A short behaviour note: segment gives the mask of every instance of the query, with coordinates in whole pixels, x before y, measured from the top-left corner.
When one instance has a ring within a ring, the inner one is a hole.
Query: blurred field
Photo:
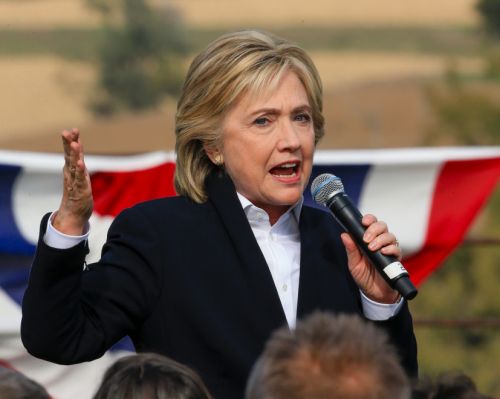
[[[29,29],[71,27],[80,26],[93,27],[97,26],[100,22],[99,16],[90,10],[82,0],[0,0],[0,29]]]
[[[310,26],[322,25],[331,26],[361,25],[365,26],[382,25],[428,25],[432,26],[455,25],[470,25],[476,23],[477,17],[473,9],[474,0],[444,0],[436,1],[428,0],[412,1],[390,0],[312,0],[305,3],[299,0],[278,1],[258,0],[249,1],[221,0],[149,0],[157,6],[175,5],[188,24],[196,26],[241,27],[265,26],[269,27],[301,25]],[[0,29],[28,29],[82,26],[95,27],[99,22],[98,16],[89,9],[82,0],[0,0]]]
[[[330,127],[335,133],[321,144],[326,147],[394,145],[419,145],[419,133],[428,121],[422,84],[417,81],[439,78],[447,68],[447,58],[451,53],[460,69],[472,74],[477,73],[482,66],[476,53],[477,43],[470,33],[477,22],[472,0],[454,0],[407,2],[396,0],[312,0],[306,4],[297,0],[280,1],[180,0],[149,0],[157,7],[174,6],[187,23],[190,41],[194,48],[202,47],[226,29],[250,27],[268,28],[299,42],[308,50],[318,66],[325,88],[325,115]],[[59,151],[58,132],[64,127],[79,126],[88,132],[87,147],[90,151],[119,153],[173,148],[172,132],[175,104],[169,100],[157,109],[139,114],[121,115],[108,120],[96,119],[88,112],[87,105],[95,86],[96,72],[92,62],[99,39],[98,32],[99,17],[81,0],[0,0],[0,76],[2,120],[0,127],[0,148],[8,148],[51,151]],[[391,107],[378,106],[385,101],[392,103]],[[397,115],[390,112],[395,108],[401,108]]]
[[[0,139],[11,139],[26,135],[33,137],[42,132],[45,128],[53,126],[68,126],[81,123],[90,117],[85,107],[88,95],[95,78],[94,68],[88,64],[71,62],[48,56],[42,57],[0,58],[0,86],[2,90],[0,97],[0,108],[2,112],[2,122],[0,126]]]
[[[316,52],[309,52],[320,73],[326,91],[351,86],[357,86],[371,82],[393,80],[397,81],[403,78],[433,78],[441,76],[451,61],[437,55],[425,55],[402,53],[355,51],[342,51],[330,52],[322,51]],[[481,59],[469,57],[453,57],[453,63],[458,69],[466,73],[478,73],[484,65]]]
[[[311,0],[307,2],[299,0],[277,1],[261,0],[245,1],[223,0],[171,0],[170,3],[176,6],[184,16],[188,23],[198,26],[252,26],[257,23],[262,26],[292,25],[335,25],[340,26],[351,25],[439,25],[462,24],[467,25],[476,23],[477,16],[473,10],[474,0],[442,0],[438,1],[428,0],[411,1],[391,0]],[[152,0],[158,4],[163,2],[160,0]]]
[[[58,151],[60,143],[57,133],[64,128],[77,126],[88,132],[87,149],[93,152],[111,153],[143,152],[164,149],[173,149],[173,119],[176,107],[173,101],[164,103],[159,109],[140,114],[122,115],[109,120],[93,119],[87,109],[87,102],[95,84],[95,71],[91,64],[83,62],[71,62],[57,57],[40,57],[0,58],[0,85],[9,95],[0,95],[3,122],[0,126],[0,147],[5,148],[25,150]],[[323,80],[325,92],[325,115],[330,126],[335,126],[335,135],[324,139],[323,146],[348,147],[353,145],[353,136],[368,147],[380,145],[395,146],[419,145],[419,134],[428,119],[426,112],[417,113],[418,118],[412,117],[415,107],[423,108],[424,94],[420,84],[413,82],[418,79],[432,79],[443,75],[447,63],[440,56],[419,56],[408,54],[353,52],[321,52],[310,52],[318,68]],[[478,59],[458,58],[457,63],[463,71],[474,73],[481,69],[481,63]],[[385,137],[389,131],[398,135],[395,140]],[[400,111],[394,114],[394,107],[403,107]],[[373,137],[375,129],[379,135],[378,139]],[[394,102],[393,106],[387,106],[387,101]]]

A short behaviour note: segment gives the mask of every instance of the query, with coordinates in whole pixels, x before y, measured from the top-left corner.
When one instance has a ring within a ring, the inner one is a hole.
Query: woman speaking
[[[303,205],[303,191],[311,175],[315,146],[324,134],[321,81],[311,59],[300,47],[265,33],[248,31],[226,34],[209,45],[191,64],[179,99],[176,117],[176,160],[175,186],[179,196],[142,203],[122,212],[112,223],[99,262],[84,267],[88,221],[94,205],[79,130],[62,132],[65,159],[63,196],[59,209],[43,218],[39,243],[23,305],[22,339],[31,354],[53,362],[68,364],[96,359],[123,336],[130,335],[137,351],[162,353],[197,370],[217,399],[242,398],[247,376],[272,331],[286,323],[293,329],[298,319],[316,310],[359,314],[387,329],[408,373],[416,374],[416,345],[407,304],[383,280],[351,239],[329,214]],[[401,258],[396,238],[374,215],[364,215],[363,222],[367,229],[364,238],[370,249]]]

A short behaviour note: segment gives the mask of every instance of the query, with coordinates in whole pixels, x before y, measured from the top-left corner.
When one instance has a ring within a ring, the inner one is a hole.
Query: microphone
[[[362,215],[357,208],[351,201],[345,192],[341,179],[334,175],[326,173],[316,177],[312,183],[311,188],[311,193],[314,200],[319,204],[325,206],[330,209],[334,216],[341,225],[351,236],[366,256],[389,285],[400,293],[405,299],[410,300],[416,296],[418,291],[409,278],[409,274],[401,263],[396,257],[384,255],[379,251],[371,251],[363,240],[363,236],[366,229],[361,223]]]

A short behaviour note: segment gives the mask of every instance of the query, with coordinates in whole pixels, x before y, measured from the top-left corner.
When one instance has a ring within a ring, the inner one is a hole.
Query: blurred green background
[[[0,0],[0,149],[59,152],[59,130],[77,125],[81,129],[88,153],[120,154],[173,149],[173,120],[176,97],[188,64],[193,55],[215,37],[230,30],[253,28],[264,29],[297,42],[308,51],[316,63],[324,81],[327,134],[319,148],[377,148],[454,145],[500,145],[500,0],[454,0],[407,2],[399,0],[311,0],[305,3],[297,0],[263,1],[192,0]],[[500,193],[498,189],[471,230],[465,243],[422,285],[420,295],[410,304],[416,323],[421,373],[433,376],[450,369],[463,371],[473,377],[482,392],[500,397],[500,248]]]

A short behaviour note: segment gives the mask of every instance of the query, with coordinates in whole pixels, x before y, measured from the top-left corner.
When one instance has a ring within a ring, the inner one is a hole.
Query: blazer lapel
[[[351,312],[360,312],[359,292],[347,269],[345,249],[339,237],[341,232],[340,226],[336,227],[334,219],[330,220],[320,211],[303,206],[299,225],[301,240],[301,263],[297,315],[298,319],[316,310],[321,310]]]
[[[254,293],[256,312],[259,318],[258,322],[265,330],[270,331],[286,323],[286,318],[268,266],[253,233],[239,201],[233,183],[227,175],[217,175],[213,173],[207,178],[206,185],[208,195],[226,229],[236,251],[241,261],[241,267],[250,288]]]
[[[318,279],[322,277],[318,270],[318,266],[321,259],[319,259],[319,252],[317,247],[318,237],[314,232],[313,221],[308,218],[303,206],[299,224],[301,245],[300,266],[300,272],[299,289],[297,309],[297,319],[302,317],[316,309],[317,309],[319,295],[318,291],[319,283]]]

